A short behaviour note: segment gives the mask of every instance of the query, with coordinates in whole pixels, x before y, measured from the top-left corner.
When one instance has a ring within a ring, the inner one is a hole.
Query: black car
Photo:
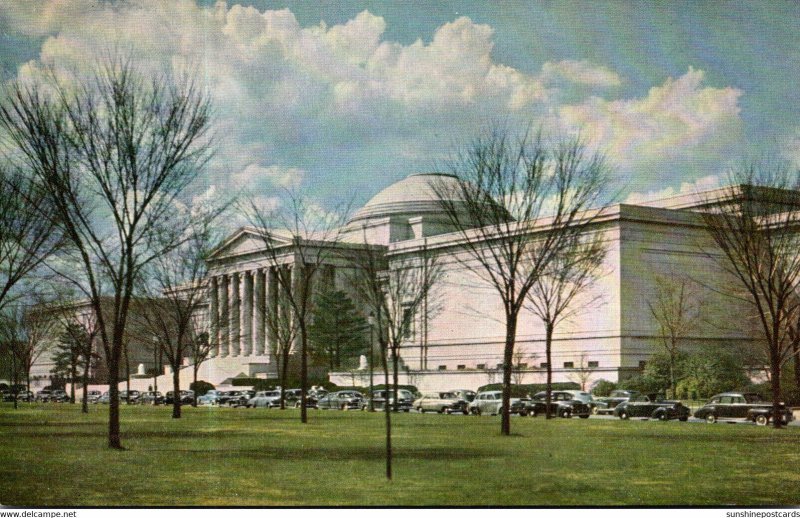
[[[231,395],[226,399],[225,404],[231,407],[248,407],[249,401],[255,396],[256,392],[251,390],[240,390]]]
[[[48,402],[50,399],[52,392],[50,389],[44,389],[36,393],[35,400],[37,402]]]
[[[526,413],[534,417],[548,413],[553,416],[568,418],[575,416],[585,419],[589,417],[591,410],[590,406],[585,402],[575,398],[572,393],[564,391],[551,391],[551,400],[549,409],[546,400],[546,391],[535,394],[526,404]]]
[[[179,395],[180,403],[184,405],[192,404],[194,400],[194,392],[190,390],[181,390]],[[168,391],[165,396],[164,403],[170,405],[174,403],[174,395],[173,391]]]
[[[410,412],[412,408],[414,400],[414,396],[410,391],[403,389],[398,389],[398,401],[396,405],[392,405],[394,401],[393,389],[388,391],[389,404],[394,407],[393,410],[396,411]],[[377,390],[373,392],[372,400],[373,408],[379,411],[385,409],[387,394],[387,390]],[[364,397],[362,404],[362,410],[368,410],[370,404],[369,397]]]
[[[626,420],[632,417],[640,417],[656,419],[663,421],[675,419],[682,421],[687,421],[691,411],[679,401],[664,400],[660,401],[656,401],[645,395],[637,395],[624,402],[619,403],[614,409],[613,414],[621,419]]]
[[[773,402],[764,401],[757,393],[726,392],[713,396],[706,404],[695,412],[695,418],[704,419],[709,423],[714,423],[720,420],[748,420],[764,426],[772,420]],[[780,407],[782,422],[787,423],[794,419],[791,411],[781,402]]]
[[[364,398],[362,393],[355,391],[339,391],[337,392],[329,393],[318,400],[317,404],[317,408],[322,409],[338,409],[342,410],[359,409],[361,408]]]
[[[595,398],[594,402],[595,404],[592,410],[592,414],[612,414],[616,406],[623,402],[627,401],[633,397],[639,396],[640,392],[628,390],[613,390],[608,397]]]
[[[159,405],[164,404],[165,399],[161,392],[155,391],[149,391],[141,394],[137,402],[144,405]]]
[[[129,391],[124,390],[119,392],[119,402],[122,403],[133,404],[137,404],[141,395],[141,392],[137,390],[133,390]]]
[[[52,402],[62,403],[70,401],[70,396],[63,390],[55,390],[50,393],[49,401]]]

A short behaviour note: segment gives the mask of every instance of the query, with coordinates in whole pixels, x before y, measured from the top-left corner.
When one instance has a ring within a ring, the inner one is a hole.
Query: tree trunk
[[[196,362],[193,366],[193,381],[194,391],[193,396],[192,407],[196,408],[197,406],[197,388],[198,368]]]
[[[384,409],[386,432],[386,476],[387,480],[392,480],[392,452],[391,429],[391,405],[389,405],[388,397],[386,397],[385,400]],[[388,395],[389,379],[389,374],[386,345],[382,347],[381,355],[384,374],[384,382],[386,389],[386,394]]]
[[[552,389],[552,339],[554,327],[553,322],[546,322],[546,362],[547,368],[546,391],[546,395],[545,404],[546,402],[545,418],[550,420],[553,416],[551,415]]]
[[[300,374],[301,380],[301,423],[307,423],[307,410],[306,406],[307,396],[307,378],[308,374],[307,355],[307,336],[304,318],[300,318],[299,326],[301,341],[301,370]]]
[[[778,351],[774,350],[770,360],[771,381],[773,402],[772,409],[773,427],[777,429],[782,428],[782,423],[780,409],[781,394],[780,377],[780,365]]]
[[[74,387],[77,376],[77,364],[72,362],[71,367],[71,381],[70,400],[70,404],[75,404],[75,387]]]
[[[89,375],[90,363],[91,356],[89,356],[84,367],[84,370],[82,378],[83,389],[82,408],[82,413],[88,414],[88,379]]]
[[[503,383],[501,433],[503,435],[510,435],[510,409],[511,381],[514,346],[516,333],[517,317],[516,313],[506,315],[506,335],[503,368]]]
[[[181,418],[181,407],[180,384],[180,376],[179,378],[180,371],[175,364],[172,364],[173,373],[173,407],[172,418],[176,419]]]
[[[392,355],[393,369],[392,391],[393,389],[393,411],[398,411],[398,381],[399,377],[398,366],[398,346],[396,345],[391,348]],[[388,385],[387,387],[387,396],[388,394]]]
[[[112,449],[122,449],[120,434],[120,424],[119,391],[118,385],[119,381],[119,365],[120,345],[115,345],[107,361],[108,365],[109,397],[109,425],[108,447]]]
[[[286,385],[288,378],[288,348],[284,353],[282,363],[280,367],[281,371],[281,386],[280,407],[281,411],[285,409],[285,393]]]

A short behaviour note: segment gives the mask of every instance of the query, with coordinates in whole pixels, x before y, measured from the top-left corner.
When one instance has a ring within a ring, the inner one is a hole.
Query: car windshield
[[[280,392],[278,391],[269,391],[271,392],[266,392],[265,391],[264,396],[269,397],[280,397]]]

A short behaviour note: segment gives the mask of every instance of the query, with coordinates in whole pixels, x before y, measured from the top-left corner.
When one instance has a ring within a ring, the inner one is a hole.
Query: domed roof
[[[389,186],[378,193],[353,215],[351,222],[369,218],[382,217],[398,214],[411,214],[435,212],[441,212],[440,203],[436,194],[436,186],[441,186],[444,192],[458,192],[458,180],[455,176],[444,174],[433,174],[429,173],[412,175]]]

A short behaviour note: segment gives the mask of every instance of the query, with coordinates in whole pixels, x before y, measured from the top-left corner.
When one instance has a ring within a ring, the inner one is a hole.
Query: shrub
[[[603,379],[599,379],[593,384],[592,391],[592,395],[599,397],[604,397],[609,396],[611,392],[617,388],[617,384],[613,382]]]
[[[192,382],[190,385],[190,390],[194,391],[196,396],[199,397],[205,395],[209,391],[215,389],[215,386],[212,384],[202,380],[198,380],[197,382]]]

